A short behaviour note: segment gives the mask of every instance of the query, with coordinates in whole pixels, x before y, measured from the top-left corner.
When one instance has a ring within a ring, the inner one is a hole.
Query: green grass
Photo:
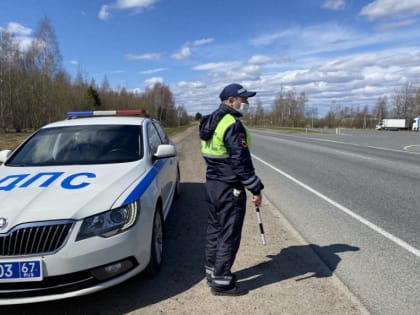
[[[18,133],[12,132],[14,133],[0,133],[0,150],[4,150],[6,149],[13,150],[28,137],[33,133],[27,132]]]

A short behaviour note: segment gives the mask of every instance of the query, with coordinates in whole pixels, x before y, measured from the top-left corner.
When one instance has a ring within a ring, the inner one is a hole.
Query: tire
[[[162,265],[163,259],[163,247],[164,227],[164,223],[161,209],[158,207],[155,212],[153,223],[152,236],[151,241],[150,252],[151,254],[150,261],[145,271],[146,274],[152,276],[156,275],[160,270]]]

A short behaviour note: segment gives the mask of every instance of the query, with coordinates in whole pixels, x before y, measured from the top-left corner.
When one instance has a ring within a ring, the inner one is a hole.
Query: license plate
[[[41,260],[30,260],[26,261],[16,261],[0,262],[0,282],[11,282],[34,281],[40,281],[43,279],[42,266]]]

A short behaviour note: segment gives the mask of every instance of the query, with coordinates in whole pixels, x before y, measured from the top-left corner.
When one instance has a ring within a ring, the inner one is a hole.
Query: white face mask
[[[247,112],[249,108],[249,104],[247,103],[242,103],[241,102],[240,107],[237,111],[238,111],[243,114]]]

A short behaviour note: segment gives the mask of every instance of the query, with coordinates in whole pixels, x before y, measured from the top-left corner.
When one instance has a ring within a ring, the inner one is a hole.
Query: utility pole
[[[313,129],[314,128],[313,123],[314,109],[313,104],[311,107],[311,129]]]

